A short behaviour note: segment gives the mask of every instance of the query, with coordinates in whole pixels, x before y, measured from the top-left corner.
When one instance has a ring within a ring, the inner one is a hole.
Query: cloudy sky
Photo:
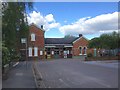
[[[34,7],[33,11],[28,11],[28,20],[29,24],[34,23],[38,26],[40,27],[42,24],[44,27],[45,33],[45,37],[48,38],[48,37],[50,38],[54,37],[59,38],[63,37],[68,34],[78,36],[78,34],[83,34],[86,38],[90,39],[96,37],[97,37],[104,33],[109,33],[115,31],[117,31],[118,23],[118,9],[117,2],[102,2],[104,3],[96,2],[48,2],[37,2],[33,4],[34,6]]]

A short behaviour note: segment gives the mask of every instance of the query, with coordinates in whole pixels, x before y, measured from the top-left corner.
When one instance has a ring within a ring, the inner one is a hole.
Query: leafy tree
[[[64,38],[75,38],[77,36],[69,35],[65,35]]]
[[[23,37],[27,37],[28,33],[29,33],[28,30],[28,26],[26,13],[26,9],[28,6],[31,11],[32,9],[32,3],[30,2],[3,2],[2,5],[2,38],[4,42],[5,45],[4,46],[9,50],[10,54],[14,54],[13,56],[16,56],[19,52],[20,38]],[[13,52],[14,50],[14,53]],[[11,58],[12,60],[12,57]]]
[[[101,46],[100,39],[98,38],[94,38],[89,41],[89,46],[87,47],[92,48],[100,48]]]
[[[2,64],[3,66],[8,63],[9,63],[10,57],[9,59],[10,53],[7,47],[4,46],[4,43],[1,44],[3,44],[2,47]]]
[[[112,49],[118,48],[118,41],[120,41],[119,34],[116,32],[112,32],[114,33],[107,34],[103,34],[98,38],[94,38],[89,41],[89,46],[88,44],[89,48],[99,48]]]

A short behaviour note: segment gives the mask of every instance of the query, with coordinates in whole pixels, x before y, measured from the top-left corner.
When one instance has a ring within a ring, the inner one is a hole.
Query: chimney
[[[79,37],[83,36],[81,35],[83,34],[79,34]]]
[[[43,25],[41,25],[41,29],[43,29]]]

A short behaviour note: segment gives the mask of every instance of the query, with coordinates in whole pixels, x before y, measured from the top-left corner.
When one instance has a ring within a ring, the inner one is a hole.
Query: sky
[[[77,36],[80,34],[83,34],[86,38],[91,39],[95,37],[99,37],[101,34],[106,33],[110,33],[114,31],[117,31],[118,27],[118,3],[116,2],[34,2],[33,5],[33,10],[31,11],[27,10],[28,15],[27,16],[29,24],[33,23],[37,25],[39,28],[42,24],[44,26],[45,34],[45,38],[61,38],[68,34],[72,35]]]

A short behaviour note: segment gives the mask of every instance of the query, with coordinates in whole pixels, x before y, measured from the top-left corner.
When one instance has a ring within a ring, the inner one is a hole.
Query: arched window
[[[32,33],[31,36],[31,41],[35,41],[35,34]]]
[[[82,47],[79,47],[80,55],[82,55]]]
[[[86,53],[87,47],[84,47],[83,50],[83,54],[86,55]]]

